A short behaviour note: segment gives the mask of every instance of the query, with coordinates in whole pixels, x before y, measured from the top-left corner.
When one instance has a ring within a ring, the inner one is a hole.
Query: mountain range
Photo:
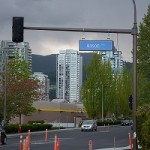
[[[47,75],[48,75],[48,76],[50,80],[50,84],[55,85],[56,83],[56,58],[57,54],[53,54],[45,56],[32,54],[32,71],[35,72],[42,72]],[[83,61],[83,83],[84,81],[86,76],[85,73],[85,69],[84,69],[85,67],[90,61],[92,59],[93,53],[80,53],[81,57],[82,55]],[[130,62],[126,62],[125,65],[128,67],[126,68],[130,68],[131,64]]]

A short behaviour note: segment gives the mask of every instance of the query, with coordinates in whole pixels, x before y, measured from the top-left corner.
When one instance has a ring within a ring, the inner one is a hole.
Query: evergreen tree
[[[141,22],[139,26],[138,43],[138,51],[137,55],[138,65],[138,72],[143,73],[143,76],[144,74],[146,78],[150,79],[150,4],[148,7],[148,11],[146,15],[144,16],[143,21],[144,22]]]
[[[139,26],[138,43],[138,51],[137,55],[138,63],[138,100],[137,119],[137,128],[138,138],[142,147],[143,150],[149,150],[150,144],[149,140],[150,136],[150,121],[149,117],[150,113],[150,91],[149,93],[150,85],[150,6],[149,4],[147,14],[145,14],[142,22],[141,22]]]
[[[141,79],[138,81],[138,85],[140,86],[138,89],[138,99],[140,104],[143,103],[150,103],[150,91],[149,93],[150,85],[150,6],[149,4],[147,14],[145,14],[143,20],[140,24],[139,26],[138,43],[138,50],[137,54],[138,66],[138,79]]]

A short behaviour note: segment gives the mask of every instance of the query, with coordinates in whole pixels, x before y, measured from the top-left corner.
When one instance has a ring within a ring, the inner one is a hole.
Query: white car
[[[97,124],[96,120],[87,120],[83,121],[83,122],[81,126],[81,131],[97,131]]]

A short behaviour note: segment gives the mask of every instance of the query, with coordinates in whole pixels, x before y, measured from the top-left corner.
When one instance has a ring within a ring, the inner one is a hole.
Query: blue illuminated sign
[[[113,50],[114,44],[112,40],[80,40],[79,43],[79,51],[108,51]]]

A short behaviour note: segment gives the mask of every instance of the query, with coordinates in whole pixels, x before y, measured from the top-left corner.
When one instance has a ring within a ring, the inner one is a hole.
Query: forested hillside
[[[35,72],[42,72],[47,75],[48,75],[48,76],[50,80],[51,84],[55,85],[56,79],[56,55],[58,54],[46,55],[48,56],[37,55],[33,54],[32,57],[32,71]],[[81,55],[83,58],[83,82],[84,82],[86,78],[85,71],[85,67],[91,59],[93,55],[93,53],[81,53]],[[127,62],[126,64],[127,68],[130,68],[131,67],[131,63]]]

